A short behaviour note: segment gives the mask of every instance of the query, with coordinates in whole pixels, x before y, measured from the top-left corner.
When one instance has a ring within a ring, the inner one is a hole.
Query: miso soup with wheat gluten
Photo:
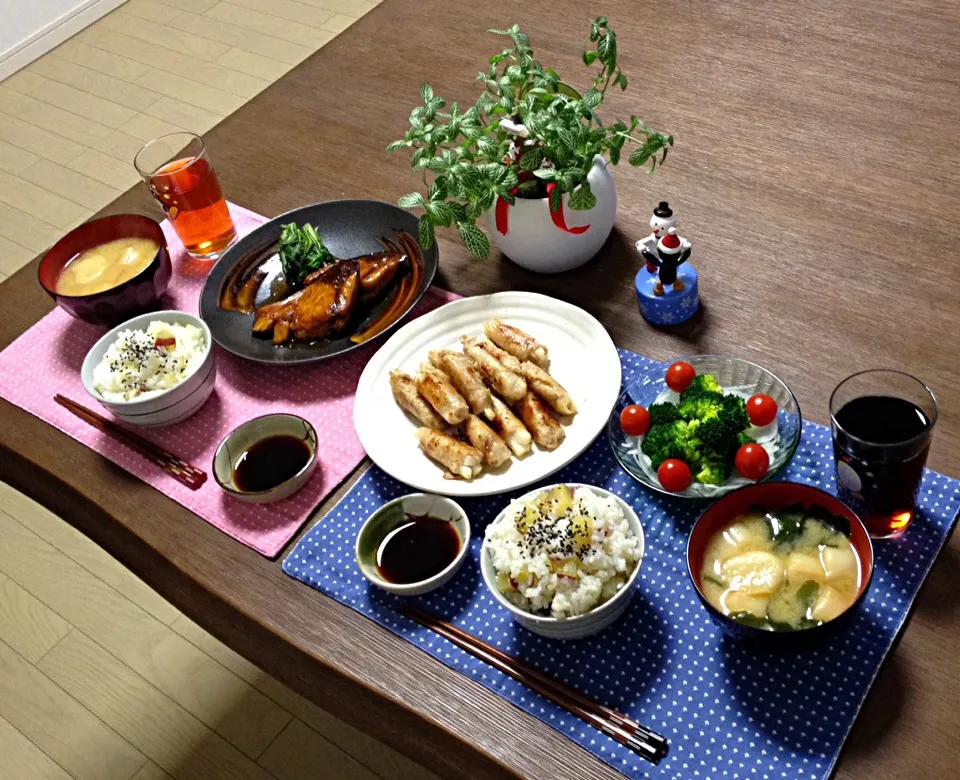
[[[97,294],[122,285],[146,269],[155,258],[160,248],[159,244],[151,238],[129,237],[112,240],[81,252],[69,260],[57,278],[55,290],[58,295],[71,296],[84,296]]]
[[[863,576],[861,563],[847,535],[848,528],[842,519],[820,510],[793,507],[774,511],[754,509],[737,517],[713,535],[705,550],[701,580],[704,596],[720,612],[744,624],[771,631],[798,631],[833,620],[849,608],[856,600]]]

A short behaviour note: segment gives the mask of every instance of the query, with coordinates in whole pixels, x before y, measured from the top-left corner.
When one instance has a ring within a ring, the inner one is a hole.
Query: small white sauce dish
[[[469,553],[470,541],[470,524],[466,514],[459,504],[448,498],[431,494],[417,493],[403,496],[386,503],[378,509],[365,521],[358,535],[355,550],[355,557],[362,574],[373,584],[395,595],[408,596],[420,595],[436,590],[448,582],[458,571]],[[439,573],[423,581],[406,584],[393,583],[381,576],[378,566],[378,554],[385,539],[392,533],[408,522],[407,517],[426,516],[449,520],[460,539],[459,551],[453,561]]]
[[[133,318],[112,329],[95,344],[86,355],[81,368],[81,381],[86,392],[116,418],[131,425],[143,427],[157,427],[171,425],[187,419],[199,410],[209,398],[214,388],[217,371],[212,336],[208,326],[197,316],[181,311],[168,310],[148,313]],[[204,350],[202,359],[195,370],[176,386],[151,394],[144,398],[136,398],[126,401],[108,401],[94,388],[94,371],[123,330],[145,330],[154,320],[171,324],[192,325],[200,329],[204,336]]]
[[[231,431],[219,444],[213,459],[212,470],[215,481],[226,493],[237,500],[253,503],[271,503],[290,497],[306,485],[318,465],[318,441],[315,429],[308,421],[296,415],[285,413],[275,413],[250,420]],[[253,491],[244,490],[236,483],[235,469],[241,456],[259,443],[273,437],[289,437],[298,439],[306,445],[309,455],[305,465],[291,477],[268,489]]]
[[[514,605],[497,587],[497,575],[485,538],[480,558],[482,576],[493,598],[510,613],[519,624],[536,634],[553,639],[579,639],[599,633],[621,617],[630,605],[645,555],[645,537],[639,518],[632,507],[615,494],[596,486],[571,483],[566,483],[574,492],[578,489],[586,488],[603,498],[613,497],[620,508],[634,535],[639,539],[638,562],[625,583],[613,597],[586,613],[562,619],[530,613]],[[547,485],[519,497],[518,501],[529,501],[557,486]],[[509,505],[495,518],[495,523],[508,511]]]

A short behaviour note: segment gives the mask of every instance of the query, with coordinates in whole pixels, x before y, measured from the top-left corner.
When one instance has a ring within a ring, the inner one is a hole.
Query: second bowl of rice
[[[583,484],[560,484],[534,490],[512,501],[486,529],[481,555],[482,576],[495,599],[510,611],[516,621],[533,632],[550,638],[575,639],[598,633],[619,618],[629,606],[645,551],[643,528],[635,512],[626,502],[605,489]]]

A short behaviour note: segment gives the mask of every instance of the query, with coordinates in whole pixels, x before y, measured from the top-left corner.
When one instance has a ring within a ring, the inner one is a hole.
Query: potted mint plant
[[[594,256],[609,236],[616,214],[616,192],[610,169],[625,155],[632,166],[648,166],[651,173],[665,158],[674,137],[651,129],[636,116],[606,124],[597,113],[610,86],[627,89],[627,79],[617,64],[617,38],[604,17],[597,18],[590,26],[590,46],[582,51],[585,66],[600,66],[589,89],[582,94],[561,80],[557,73],[534,59],[528,36],[515,25],[509,29],[489,31],[510,38],[513,45],[490,57],[489,67],[477,76],[484,89],[474,105],[464,110],[457,101],[449,105],[427,83],[421,87],[422,104],[414,108],[404,138],[389,144],[388,151],[412,148],[412,169],[422,174],[426,192],[413,192],[399,199],[401,207],[424,209],[419,221],[420,243],[427,249],[434,244],[436,227],[456,227],[470,252],[479,259],[489,257],[490,238],[517,264],[539,272],[559,272],[580,266]],[[475,224],[483,216],[487,234]]]

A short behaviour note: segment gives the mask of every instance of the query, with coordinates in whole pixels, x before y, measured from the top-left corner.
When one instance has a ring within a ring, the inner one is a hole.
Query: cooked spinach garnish
[[[796,593],[796,598],[800,604],[807,608],[812,607],[817,597],[820,585],[815,580],[807,580],[798,589]]]
[[[850,538],[850,524],[848,520],[821,507],[815,505],[807,507],[797,504],[775,510],[755,510],[764,515],[768,523],[773,541],[778,545],[792,542],[803,534],[806,519],[814,519]]]
[[[283,225],[279,243],[279,252],[282,269],[289,285],[294,288],[300,288],[309,274],[335,261],[334,256],[325,246],[315,227],[308,223],[301,228],[294,223]]]
[[[778,545],[793,541],[801,536],[804,528],[805,518],[802,508],[789,507],[781,510],[765,512],[765,517],[770,528],[772,539]]]
[[[770,631],[775,630],[774,626],[765,618],[760,617],[748,611],[743,610],[729,614],[729,617],[742,624],[756,628]]]

